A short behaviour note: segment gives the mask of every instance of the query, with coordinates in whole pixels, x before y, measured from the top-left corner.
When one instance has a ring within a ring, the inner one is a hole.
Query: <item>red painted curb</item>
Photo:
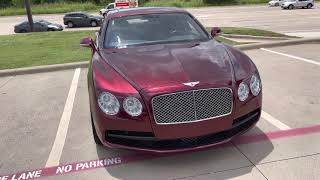
[[[116,166],[133,162],[147,160],[175,155],[178,154],[149,154],[137,153],[128,155],[112,157],[100,159],[86,161],[76,162],[68,164],[56,166],[54,167],[42,168],[34,170],[21,172],[8,175],[0,175],[0,180],[19,180],[34,179],[43,177],[54,176],[62,175],[76,172],[85,171],[98,168],[104,168],[112,166]],[[311,134],[320,133],[320,125],[316,125],[314,126],[306,127],[280,131],[276,131],[272,132],[259,134],[255,135],[247,135],[241,136],[231,141],[237,145],[246,144],[264,141],[276,139],[286,138]],[[225,147],[231,144],[226,144],[215,147],[218,148]]]

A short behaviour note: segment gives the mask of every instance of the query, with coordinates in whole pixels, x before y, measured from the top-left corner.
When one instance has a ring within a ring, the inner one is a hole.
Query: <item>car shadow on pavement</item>
[[[148,158],[140,161],[131,162],[127,164],[123,164],[118,166],[108,167],[105,168],[108,174],[109,174],[115,178],[129,180],[135,179],[139,180],[146,179],[150,179],[154,180],[161,179],[178,179],[186,177],[192,177],[196,179],[200,174],[209,174],[211,179],[228,179],[244,175],[249,173],[253,170],[254,166],[238,149],[241,149],[236,147],[231,143],[227,143],[221,146],[210,148],[204,150],[182,153],[160,155],[159,157]],[[257,156],[258,163],[271,153],[274,147],[271,141],[265,140],[262,148],[256,147],[259,152]],[[111,153],[108,151],[114,151],[114,149],[102,148],[97,146],[97,153],[99,158],[106,158]],[[255,134],[265,134],[257,127],[255,127]],[[217,172],[227,171],[232,170],[230,173],[214,174]],[[128,153],[120,153],[123,154],[136,154],[136,152],[125,151]],[[137,153],[138,157],[142,153]]]

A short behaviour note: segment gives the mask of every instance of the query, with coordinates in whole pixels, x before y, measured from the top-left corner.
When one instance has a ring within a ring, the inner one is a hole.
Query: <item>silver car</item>
[[[283,9],[287,9],[302,8],[307,8],[309,9],[313,7],[314,5],[314,0],[288,0],[284,1],[281,5],[282,10]]]
[[[268,5],[271,6],[279,6],[286,0],[272,0],[268,2]]]

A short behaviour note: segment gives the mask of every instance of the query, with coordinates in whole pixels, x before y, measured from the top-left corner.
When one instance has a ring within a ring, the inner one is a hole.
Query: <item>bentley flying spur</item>
[[[255,65],[249,57],[239,50],[230,46],[218,42],[213,38],[221,33],[219,28],[213,28],[209,34],[195,17],[186,11],[178,8],[149,8],[114,9],[106,15],[100,30],[94,40],[88,37],[81,40],[81,46],[92,48],[92,56],[88,70],[88,88],[93,135],[96,143],[109,147],[163,153],[196,150],[227,142],[252,128],[258,121],[260,117],[262,100],[262,87],[259,73]]]

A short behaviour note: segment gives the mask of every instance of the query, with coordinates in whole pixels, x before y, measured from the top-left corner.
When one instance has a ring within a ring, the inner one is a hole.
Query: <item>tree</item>
[[[31,9],[30,0],[25,0],[26,13],[27,13],[29,25],[29,31],[32,32],[33,32],[34,28],[33,30],[33,21]]]

